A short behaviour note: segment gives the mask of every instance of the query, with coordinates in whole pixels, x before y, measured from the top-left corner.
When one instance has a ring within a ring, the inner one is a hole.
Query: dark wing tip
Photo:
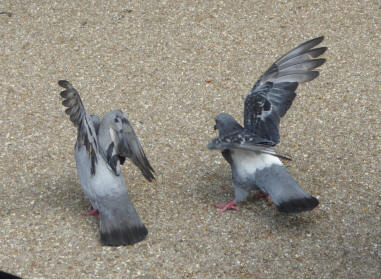
[[[73,88],[73,87],[70,82],[69,82],[65,80],[59,80],[58,83],[58,85],[62,87],[67,89],[72,88]]]
[[[321,50],[321,54],[320,55],[324,54],[328,49],[328,47],[322,47],[320,48]]]
[[[68,90],[65,90],[61,92],[60,95],[61,97],[66,99],[67,98],[69,97],[69,93],[72,93]],[[66,105],[64,104],[63,104],[64,106]]]
[[[110,246],[119,246],[132,245],[145,239],[148,233],[148,232],[147,228],[143,225],[140,226],[132,227],[115,230],[114,230],[110,232],[101,232],[101,241],[103,245]]]
[[[319,202],[315,197],[311,196],[307,198],[296,199],[288,201],[282,203],[277,206],[279,212],[288,213],[297,213],[314,209],[319,203]]]
[[[153,168],[147,158],[145,154],[143,149],[141,148],[140,150],[141,152],[140,156],[137,156],[133,157],[133,161],[136,166],[140,169],[144,177],[150,182],[153,180],[155,180],[153,173],[155,173],[154,169]]]
[[[312,60],[313,62],[313,68],[317,68],[324,64],[326,61],[326,59],[324,58],[320,58]]]
[[[319,44],[324,40],[324,36],[319,36],[321,37],[314,38],[301,44],[302,45],[307,45],[307,44],[312,46],[313,47]]]
[[[326,37],[323,36],[318,37],[311,40],[313,41],[316,41],[316,44],[320,44],[324,39]]]
[[[216,140],[214,140],[210,141],[207,145],[207,148],[211,150],[216,149],[218,149],[216,144]]]
[[[305,79],[302,81],[300,82],[308,82],[315,79],[316,78],[320,75],[320,72],[318,71],[310,71],[305,75]]]
[[[121,165],[123,165],[125,163],[126,157],[122,156],[119,155],[119,160]]]
[[[319,57],[320,56],[324,54],[328,49],[328,47],[318,47],[320,48],[315,48],[309,51],[308,54],[313,58]]]
[[[153,174],[151,173],[155,171],[154,170],[147,170],[143,172],[142,170],[143,177],[144,176],[149,182],[153,182],[151,181],[156,180]]]
[[[149,170],[147,170],[147,174],[145,176],[148,181],[151,182],[154,180],[156,180],[156,179],[153,174],[154,173],[155,173],[154,169],[149,165]]]
[[[292,160],[291,156],[284,154],[275,154],[272,156],[275,156],[281,159],[287,160],[288,161],[292,161]]]
[[[141,171],[141,172],[146,179],[150,182],[152,182],[152,180],[155,180],[153,173],[155,173],[154,169],[153,168],[149,162],[143,150],[142,151],[142,155],[141,160],[137,157],[133,159],[133,161],[135,164]]]
[[[67,90],[62,91],[60,94],[61,97],[66,99],[67,98],[71,98],[76,95],[77,95],[77,91],[76,90],[68,81],[64,80],[60,80],[59,82],[58,80],[58,85],[66,89]],[[65,103],[64,105],[66,106]]]

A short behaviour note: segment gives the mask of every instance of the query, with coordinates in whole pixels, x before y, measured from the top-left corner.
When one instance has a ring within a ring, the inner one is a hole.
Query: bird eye
[[[120,119],[116,118],[114,119],[115,123],[118,123],[120,121],[118,120]]]

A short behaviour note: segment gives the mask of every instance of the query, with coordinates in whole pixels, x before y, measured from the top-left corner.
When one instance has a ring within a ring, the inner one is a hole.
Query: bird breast
[[[282,163],[278,157],[271,155],[263,153],[244,150],[240,150],[236,149],[237,150],[232,150],[231,154],[233,162],[237,171],[239,175],[244,176],[251,175],[255,174],[255,172],[271,166],[275,164],[276,165],[282,165]]]

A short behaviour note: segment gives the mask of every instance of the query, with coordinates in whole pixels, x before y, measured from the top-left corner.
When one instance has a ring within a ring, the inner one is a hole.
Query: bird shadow
[[[58,214],[68,214],[78,219],[85,217],[82,213],[89,210],[91,204],[90,203],[85,196],[83,192],[80,184],[78,180],[71,176],[64,176],[60,177],[55,177],[55,179],[44,185],[44,189],[43,198],[46,204],[47,209],[54,212]],[[95,218],[86,218],[92,223],[96,224],[99,221]]]
[[[231,175],[230,171],[225,171],[225,168],[221,168],[218,170],[214,170],[208,171],[204,168],[201,169],[199,173],[201,174],[197,183],[198,187],[196,188],[197,196],[203,203],[208,204],[212,202],[217,202],[222,203],[229,200],[234,198],[234,191],[231,184]]]

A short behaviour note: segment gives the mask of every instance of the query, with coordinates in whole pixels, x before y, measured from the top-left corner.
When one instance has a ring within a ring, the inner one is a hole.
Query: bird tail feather
[[[131,245],[144,240],[148,233],[147,229],[141,220],[137,212],[133,206],[126,192],[126,195],[121,196],[117,202],[114,197],[107,206],[99,208],[100,218],[100,229],[101,241],[104,245],[111,246]],[[103,203],[108,201],[102,201]]]
[[[284,166],[283,164],[279,165],[272,165],[259,171],[256,174],[256,183],[259,188],[270,196],[272,201],[280,212],[289,213],[297,213],[314,209],[319,203],[319,202],[316,198],[302,190]]]

